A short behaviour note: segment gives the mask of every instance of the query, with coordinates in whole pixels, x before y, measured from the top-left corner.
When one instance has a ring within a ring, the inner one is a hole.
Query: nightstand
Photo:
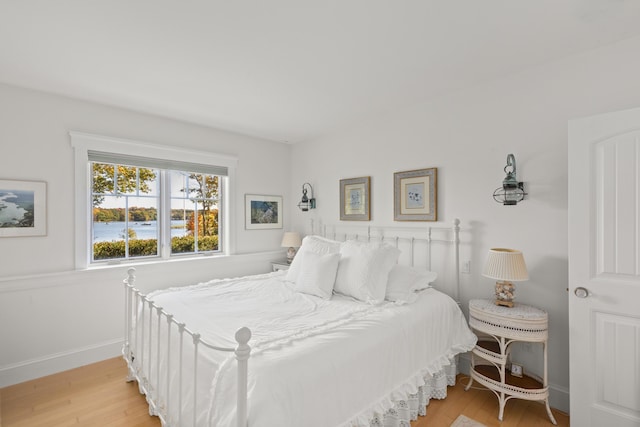
[[[498,419],[502,421],[506,402],[512,398],[544,402],[549,418],[553,424],[557,424],[549,406],[548,397],[547,358],[548,316],[546,312],[534,307],[517,303],[512,308],[495,305],[492,300],[477,299],[469,301],[469,324],[472,329],[478,332],[480,336],[477,344],[472,351],[472,362],[470,380],[465,389],[469,390],[474,380],[493,391],[499,401],[499,412]],[[534,379],[524,382],[513,376],[506,368],[509,361],[511,346],[514,342],[522,342],[541,343],[543,352],[544,360],[542,383]]]
[[[288,270],[290,266],[290,264],[285,261],[280,261],[282,262],[272,262],[272,271],[274,272],[282,270]]]

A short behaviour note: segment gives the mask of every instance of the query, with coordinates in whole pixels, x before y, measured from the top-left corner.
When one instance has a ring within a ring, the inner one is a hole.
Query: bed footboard
[[[123,281],[125,288],[125,327],[123,355],[128,365],[127,382],[137,380],[141,394],[145,394],[149,407],[149,413],[159,417],[163,426],[185,426],[192,420],[195,427],[197,419],[198,383],[198,356],[202,346],[211,350],[234,353],[237,361],[237,427],[247,427],[247,395],[248,365],[251,349],[248,343],[251,337],[251,331],[245,327],[239,329],[234,336],[238,344],[235,348],[218,347],[202,340],[199,334],[191,330],[172,315],[156,305],[135,287],[135,268],[129,268],[127,278]],[[188,386],[192,386],[192,414],[185,413],[181,391]],[[192,353],[191,365],[187,366],[184,348],[190,344],[188,353]],[[171,386],[178,386],[178,401],[172,401]],[[176,361],[171,359],[175,353],[175,344],[179,348]],[[171,380],[172,373],[177,373],[177,383]],[[177,417],[168,416],[177,412]]]

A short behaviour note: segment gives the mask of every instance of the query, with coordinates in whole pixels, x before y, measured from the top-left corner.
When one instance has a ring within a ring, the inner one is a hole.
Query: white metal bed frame
[[[193,426],[196,427],[197,411],[198,358],[200,349],[227,352],[234,352],[237,360],[237,427],[247,427],[247,412],[248,360],[252,349],[248,343],[251,337],[251,331],[245,327],[240,328],[234,335],[238,345],[234,348],[222,347],[209,343],[202,339],[199,333],[191,330],[183,323],[157,305],[135,287],[135,268],[129,268],[127,278],[123,281],[125,288],[125,341],[123,347],[123,355],[128,365],[128,383],[137,380],[140,392],[146,396],[150,415],[158,416],[163,426],[184,426],[183,421],[190,414],[183,414],[182,393],[184,381],[193,380]],[[452,226],[430,226],[425,229],[398,227],[379,227],[365,226],[363,234],[357,231],[337,233],[337,229],[343,227],[350,230],[358,228],[350,225],[322,226],[322,236],[336,240],[343,239],[393,241],[398,248],[400,241],[407,241],[410,248],[410,265],[414,265],[414,249],[417,242],[425,242],[427,247],[427,268],[431,270],[432,242],[443,242],[452,245],[455,288],[453,298],[459,303],[460,270],[459,265],[459,219],[455,219]],[[159,408],[157,400],[161,376],[166,378],[166,394],[170,395],[170,374],[174,370],[178,372],[179,402],[167,402],[164,408]],[[185,372],[183,361],[185,343],[191,342],[193,350],[193,372]],[[176,326],[178,333],[177,341],[180,347],[177,364],[170,359],[173,342],[171,334],[172,326]],[[136,372],[134,361],[140,348],[140,361],[144,362],[145,342],[148,349],[148,366],[139,365],[138,369],[144,374],[141,378]],[[176,424],[172,424],[166,415],[172,407],[177,404],[179,409]],[[160,373],[161,350],[167,362],[166,372]],[[402,233],[417,231],[425,234],[421,236],[401,237]],[[160,338],[163,331],[167,333],[166,347],[161,349]],[[141,332],[133,328],[134,324],[143,324]],[[156,346],[152,346],[152,337],[155,333],[157,340]],[[387,230],[398,230],[398,234],[388,234]],[[156,327],[153,327],[152,316],[157,317]]]

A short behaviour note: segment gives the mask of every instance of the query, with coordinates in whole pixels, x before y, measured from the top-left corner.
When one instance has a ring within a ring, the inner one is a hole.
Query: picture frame
[[[340,220],[370,221],[370,176],[340,180]]]
[[[394,173],[394,221],[437,221],[437,168],[425,168],[427,169],[414,170]]]
[[[47,230],[46,203],[47,193],[46,186],[46,182],[9,180],[0,180],[0,237],[13,237],[46,236]]]
[[[249,230],[272,229],[279,229],[283,228],[283,222],[282,218],[283,212],[283,196],[250,194],[245,194],[245,229]]]

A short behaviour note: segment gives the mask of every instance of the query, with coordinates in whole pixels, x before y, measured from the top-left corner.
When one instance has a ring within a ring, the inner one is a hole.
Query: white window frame
[[[235,231],[236,227],[232,226],[235,210],[235,176],[238,161],[236,157],[163,145],[72,131],[70,132],[71,144],[74,149],[75,165],[75,259],[76,269],[86,269],[92,267],[105,266],[91,263],[91,249],[90,245],[91,227],[91,168],[89,162],[89,151],[93,151],[166,160],[226,167],[228,171],[227,177],[221,180],[222,194],[222,232],[223,240],[219,248],[222,255],[230,255],[235,253]],[[161,258],[154,258],[153,261],[168,261],[168,251],[160,250]],[[129,261],[120,260],[120,263],[129,262],[145,262],[145,260]]]

